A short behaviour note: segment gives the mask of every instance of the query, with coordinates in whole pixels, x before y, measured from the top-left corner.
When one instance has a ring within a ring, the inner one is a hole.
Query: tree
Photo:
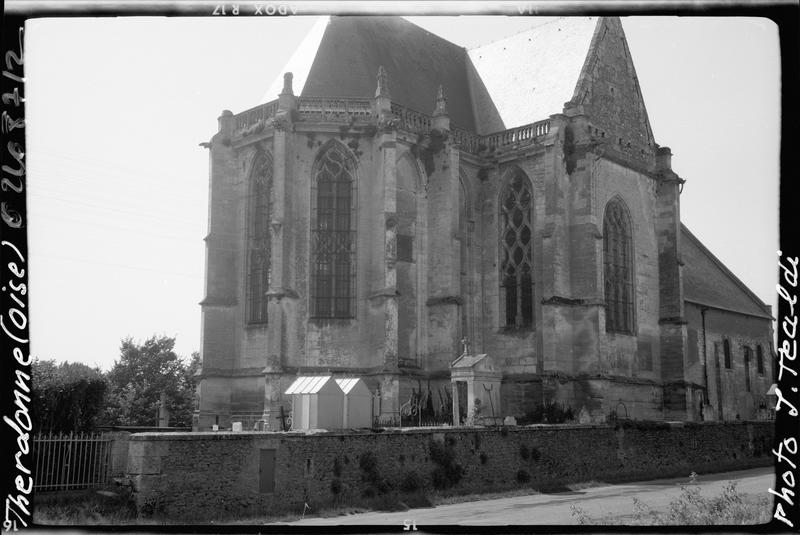
[[[174,351],[175,337],[153,336],[142,344],[137,344],[130,338],[123,339],[120,350],[120,357],[108,374],[110,389],[105,420],[110,425],[152,426],[157,425],[156,417],[162,393],[166,395],[166,403],[170,416],[170,426],[183,427],[191,426],[194,392],[194,380],[187,375],[192,367],[193,361],[187,366]]]
[[[36,360],[32,364],[32,385],[31,402],[34,425],[37,432],[87,432],[94,428],[102,411],[108,384],[101,370],[79,363],[57,363],[53,360]]]

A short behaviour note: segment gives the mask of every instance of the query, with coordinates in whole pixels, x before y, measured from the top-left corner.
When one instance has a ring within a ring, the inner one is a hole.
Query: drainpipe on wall
[[[709,405],[708,380],[707,357],[707,341],[706,334],[705,313],[710,309],[707,307],[701,307],[701,314],[703,337],[703,360],[704,382],[704,387],[705,391],[704,398],[704,405]],[[720,394],[718,391],[718,397]]]

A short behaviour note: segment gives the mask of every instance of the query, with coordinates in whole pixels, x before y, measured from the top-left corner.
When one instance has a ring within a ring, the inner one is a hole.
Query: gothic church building
[[[261,419],[274,430],[281,408],[288,415],[292,401],[283,393],[298,375],[362,376],[375,394],[374,417],[391,419],[413,392],[437,392],[435,409],[450,384],[451,363],[464,351],[488,355],[501,372],[499,415],[520,417],[553,400],[602,422],[609,414],[658,420],[749,419],[760,416],[773,375],[771,311],[680,223],[680,199],[684,181],[671,167],[671,151],[655,142],[620,19],[616,18],[562,18],[469,51],[397,17],[333,17],[304,43],[316,53],[289,68],[277,99],[237,114],[224,110],[210,148],[210,188],[205,297],[202,302],[202,360],[195,417],[196,430],[241,420],[247,429]]]

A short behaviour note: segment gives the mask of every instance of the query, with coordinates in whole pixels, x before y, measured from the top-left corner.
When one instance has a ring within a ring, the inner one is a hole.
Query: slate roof
[[[387,71],[392,101],[428,115],[432,113],[438,86],[442,85],[447,102],[447,110],[453,125],[481,134],[489,133],[542,120],[562,111],[564,103],[572,98],[598,18],[558,18],[507,38],[468,51],[400,17],[388,16],[365,16],[343,17],[323,17],[314,26],[265,95],[264,102],[275,99],[281,88],[283,72],[293,72],[295,94],[311,97],[374,97],[378,68],[382,65]]]
[[[389,79],[389,90],[393,101],[423,113],[432,114],[438,87],[442,84],[447,100],[447,107],[452,123],[473,131],[475,127],[466,71],[466,54],[465,49],[431,33],[400,17],[364,16],[360,17],[331,17],[321,41],[300,95],[312,97],[373,97],[376,86],[376,75],[381,65],[385,68]]]
[[[681,229],[681,254],[683,262],[684,300],[700,304],[733,311],[767,319],[772,319],[767,306],[751,291],[729,270],[682,224]]]
[[[546,119],[553,114],[563,112],[564,103],[572,99],[578,80],[589,50],[592,38],[599,19],[595,17],[569,17],[557,19],[503,39],[469,50],[468,54],[506,128],[511,128]]]

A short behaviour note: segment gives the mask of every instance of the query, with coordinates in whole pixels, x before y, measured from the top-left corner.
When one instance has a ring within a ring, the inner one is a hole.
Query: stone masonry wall
[[[459,429],[398,430],[381,433],[321,433],[310,435],[287,433],[145,433],[131,436],[127,474],[134,486],[140,515],[163,514],[172,519],[189,519],[200,522],[226,517],[244,517],[268,513],[301,512],[306,502],[314,512],[332,504],[347,505],[387,493],[435,489],[444,494],[486,492],[523,487],[545,488],[589,480],[614,481],[664,477],[768,465],[772,462],[768,452],[773,440],[773,425],[769,422],[678,424],[627,421],[617,425],[573,425]],[[265,449],[267,458],[274,454],[274,470],[261,465]]]

